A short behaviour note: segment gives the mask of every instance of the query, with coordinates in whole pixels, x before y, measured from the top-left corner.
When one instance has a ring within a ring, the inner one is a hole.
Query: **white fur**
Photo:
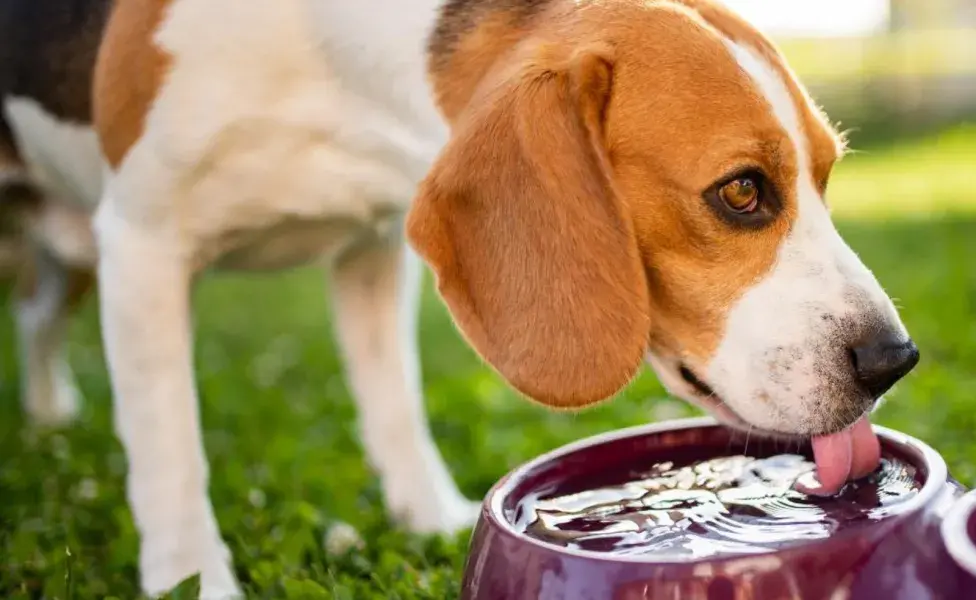
[[[62,263],[43,249],[37,249],[34,261],[36,282],[31,296],[17,300],[15,311],[19,350],[22,401],[27,412],[35,422],[47,425],[57,425],[70,421],[77,413],[79,397],[70,368],[66,360],[64,342],[69,318],[64,309],[68,280]]]
[[[198,402],[193,374],[189,299],[191,272],[178,241],[161,230],[131,224],[117,214],[110,195],[99,209],[96,223],[101,255],[99,277],[103,334],[114,398],[116,428],[128,460],[127,494],[141,539],[140,568],[143,589],[151,595],[160,594],[196,572],[201,574],[201,598],[233,597],[238,591],[207,495],[208,469],[200,436]]]
[[[3,108],[14,135],[20,153],[28,167],[32,179],[43,185],[48,192],[62,201],[76,204],[93,209],[100,196],[102,181],[102,165],[98,150],[97,138],[92,128],[86,125],[66,122],[54,118],[31,98],[15,97],[4,98]]]
[[[347,366],[347,379],[358,403],[362,442],[373,466],[383,478],[386,503],[393,515],[416,531],[430,532],[463,527],[475,518],[479,505],[469,502],[458,493],[429,432],[424,413],[417,339],[417,327],[419,288],[422,273],[420,259],[413,251],[394,236],[389,240],[354,249],[334,265],[333,276],[334,321]]]
[[[103,171],[96,135],[90,126],[62,121],[49,114],[33,99],[13,96],[3,99],[3,109],[19,151],[26,165],[31,180],[42,187],[50,200],[33,219],[29,233],[33,242],[64,263],[75,266],[93,266],[97,259],[94,239],[91,232],[89,214],[95,207],[101,194]]]
[[[260,269],[333,262],[336,321],[351,386],[360,409],[364,447],[381,476],[387,506],[410,527],[422,531],[451,531],[472,523],[477,511],[456,489],[425,424],[416,341],[416,320],[419,267],[415,255],[403,255],[402,219],[417,185],[446,139],[447,130],[431,101],[423,49],[440,0],[329,2],[319,0],[173,0],[155,39],[173,64],[145,120],[144,132],[115,171],[103,169],[91,132],[60,123],[30,103],[15,104],[11,114],[28,161],[53,200],[94,207],[103,333],[115,400],[116,426],[129,462],[128,495],[141,538],[140,563],[143,589],[154,595],[201,571],[204,597],[223,598],[239,593],[207,494],[208,469],[200,438],[196,387],[192,369],[189,294],[194,277],[207,268]]]
[[[842,392],[852,374],[843,342],[853,343],[858,331],[842,332],[844,318],[857,322],[876,322],[899,331],[904,339],[908,337],[891,302],[871,273],[838,234],[812,178],[807,140],[794,100],[778,72],[751,49],[728,41],[729,49],[743,70],[752,78],[791,140],[795,149],[798,174],[794,190],[799,212],[791,230],[782,243],[772,270],[760,281],[748,289],[729,311],[725,333],[707,368],[707,379],[727,405],[752,425],[776,431],[804,434],[822,429],[828,413],[849,400]]]
[[[97,262],[97,246],[91,226],[91,214],[85,209],[73,204],[52,201],[43,203],[36,215],[32,216],[29,221],[29,237],[35,245],[49,252],[65,265],[80,268],[92,268]]]

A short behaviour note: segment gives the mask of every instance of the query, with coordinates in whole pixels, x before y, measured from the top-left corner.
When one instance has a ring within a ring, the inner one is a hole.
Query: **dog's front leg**
[[[349,382],[359,410],[361,438],[369,459],[380,475],[388,510],[408,527],[417,532],[452,532],[471,524],[477,513],[477,506],[462,496],[456,487],[430,434],[423,405],[416,331],[421,265],[417,256],[401,241],[384,239],[352,251],[335,264],[332,285],[337,333],[344,355]]]
[[[208,469],[201,441],[196,388],[193,376],[189,291],[191,278],[185,250],[176,236],[153,227],[135,225],[119,214],[109,197],[101,206],[95,221],[100,253],[99,277],[102,328],[114,396],[116,429],[128,458],[127,493],[140,537],[140,581],[146,593],[156,596],[199,572],[202,598],[231,598],[239,593],[208,497]]]

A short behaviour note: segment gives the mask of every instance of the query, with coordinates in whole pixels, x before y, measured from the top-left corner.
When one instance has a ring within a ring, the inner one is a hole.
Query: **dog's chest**
[[[147,130],[120,173],[116,189],[136,192],[157,177],[182,183],[171,198],[147,199],[149,211],[158,212],[157,202],[169,203],[163,209],[177,214],[189,238],[198,244],[199,262],[234,268],[272,268],[327,258],[362,235],[385,234],[407,209],[417,186],[446,139],[446,127],[434,108],[426,78],[423,45],[433,22],[437,2],[426,0],[428,11],[418,11],[414,0],[395,5],[379,0],[354,4],[319,0],[252,0],[244,7],[235,0],[176,0],[155,39],[173,58],[174,65],[147,119]],[[215,21],[233,12],[235,22],[214,29]]]
[[[432,102],[426,78],[423,45],[433,21],[436,2],[429,0],[430,13],[417,16],[413,0],[394,6],[379,0],[357,3],[316,0],[251,0],[245,8],[235,0],[177,0],[156,39],[173,57],[174,66],[149,116],[150,129],[134,153],[150,153],[153,163],[166,162],[168,180],[190,181],[173,201],[190,236],[202,243],[202,259],[244,268],[314,260],[348,243],[350,238],[380,230],[406,210],[420,181],[446,138],[446,129]],[[147,174],[136,168],[124,173],[136,189]],[[215,31],[212,23],[233,12],[236,21]]]

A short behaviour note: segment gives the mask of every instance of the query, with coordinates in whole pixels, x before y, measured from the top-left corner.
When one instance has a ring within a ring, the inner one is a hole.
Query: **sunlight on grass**
[[[797,72],[806,80],[816,80],[820,82],[850,80],[855,78],[882,77],[944,76],[976,73],[976,62],[970,58],[976,54],[976,30],[960,28],[937,30],[909,31],[879,36],[831,38],[829,45],[819,38],[799,38],[776,40],[779,46]]]
[[[878,147],[848,156],[836,168],[830,183],[829,200],[836,216],[844,218],[874,218],[889,219],[950,214],[976,214],[976,123],[957,127],[920,140],[903,142],[886,147]]]

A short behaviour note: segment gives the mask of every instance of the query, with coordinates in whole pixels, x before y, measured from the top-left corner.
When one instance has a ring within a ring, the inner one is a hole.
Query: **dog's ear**
[[[433,270],[441,294],[466,340],[515,388],[535,401],[558,407],[578,407],[608,398],[628,383],[642,364],[650,328],[647,282],[627,209],[616,194],[604,141],[603,118],[611,93],[612,65],[605,52],[583,51],[558,66],[530,63],[483,98],[472,102],[454,126],[452,138],[420,187],[407,221],[408,240]]]

